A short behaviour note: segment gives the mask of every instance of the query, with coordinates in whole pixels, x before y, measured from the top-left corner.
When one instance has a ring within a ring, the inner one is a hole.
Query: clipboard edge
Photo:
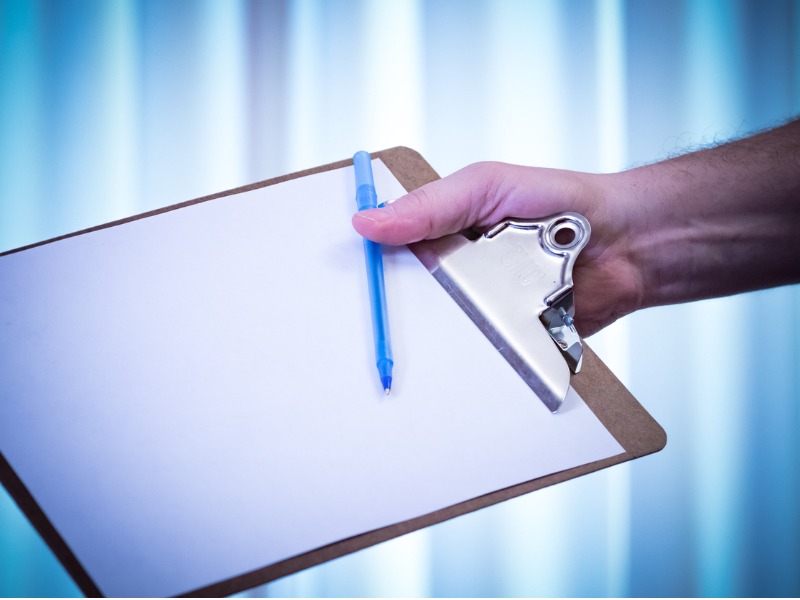
[[[641,454],[635,454],[627,451],[623,453],[508,487],[461,502],[433,512],[344,539],[264,567],[188,592],[179,597],[203,597],[228,596],[269,583],[278,579],[416,531],[486,508],[523,496],[535,491],[561,483],[658,452],[662,447],[650,449]]]
[[[666,445],[666,434],[663,429],[589,348],[585,345],[588,351],[581,374],[573,375],[572,383],[593,412],[626,451],[621,454],[505,488],[415,518],[341,540],[288,559],[184,593],[178,597],[202,597],[231,595],[411,532],[602,469],[660,451]],[[101,592],[4,457],[0,451],[0,481],[82,591],[89,597],[102,597]],[[205,202],[250,191],[323,172],[352,165],[352,159],[346,159],[174,204],[2,252],[1,257],[88,233],[109,228]],[[401,146],[371,153],[372,159],[380,158],[408,192],[440,177],[417,151]],[[599,402],[595,393],[584,394],[591,386],[587,382],[598,376],[605,382],[605,395]],[[627,438],[631,414],[636,418],[635,438]],[[627,410],[626,423],[620,424],[619,415]]]
[[[103,595],[88,573],[53,525],[27,488],[8,462],[4,455],[0,452],[0,482],[5,488],[11,498],[50,549],[81,591],[88,597],[102,597]]]
[[[113,227],[202,203],[247,192],[322,172],[352,165],[352,158],[312,168],[306,169],[289,174],[267,179],[192,199],[150,210],[137,214],[50,238],[30,244],[0,252],[0,257],[9,255],[74,237]]]

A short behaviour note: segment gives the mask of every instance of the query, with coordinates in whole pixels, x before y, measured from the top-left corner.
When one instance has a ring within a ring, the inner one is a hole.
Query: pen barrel
[[[392,361],[391,343],[388,319],[382,253],[380,244],[364,239],[364,246],[371,312],[374,335],[376,362],[384,360]]]
[[[359,211],[377,207],[377,196],[374,184],[370,154],[364,151],[360,151],[353,156],[356,184],[356,199]]]
[[[374,339],[376,363],[382,385],[388,394],[391,388],[393,361],[389,328],[381,245],[364,238],[364,247]],[[356,185],[356,200],[359,211],[377,207],[377,195],[374,185],[370,154],[360,150],[353,157]]]
[[[359,211],[378,207],[377,206],[377,195],[374,186],[366,185],[367,184],[357,187],[356,198],[358,209]]]

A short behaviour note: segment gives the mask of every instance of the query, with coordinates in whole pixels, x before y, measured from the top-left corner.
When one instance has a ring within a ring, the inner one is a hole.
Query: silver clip
[[[503,221],[473,240],[461,233],[411,244],[410,248],[549,409],[555,413],[566,398],[571,370],[577,373],[581,366],[583,345],[575,328],[572,271],[578,255],[589,241],[590,225],[584,217],[575,213],[562,213],[543,220],[511,219]]]

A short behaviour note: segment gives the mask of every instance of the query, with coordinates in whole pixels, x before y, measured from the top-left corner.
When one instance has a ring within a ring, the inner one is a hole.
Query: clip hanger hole
[[[553,224],[547,233],[547,240],[551,246],[561,250],[565,249],[569,249],[577,245],[581,240],[583,236],[583,230],[579,223],[577,223],[570,219],[563,219]]]
[[[554,236],[553,236],[556,243],[560,246],[569,246],[573,244],[577,237],[576,233],[572,229],[564,227],[555,231]]]

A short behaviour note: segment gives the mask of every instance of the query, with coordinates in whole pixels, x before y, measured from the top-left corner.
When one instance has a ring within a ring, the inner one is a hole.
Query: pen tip
[[[385,375],[381,377],[381,382],[385,391],[386,395],[389,395],[391,388],[392,380],[391,376],[390,376]]]
[[[388,396],[390,393],[390,389],[388,388],[385,389],[385,394]]]

